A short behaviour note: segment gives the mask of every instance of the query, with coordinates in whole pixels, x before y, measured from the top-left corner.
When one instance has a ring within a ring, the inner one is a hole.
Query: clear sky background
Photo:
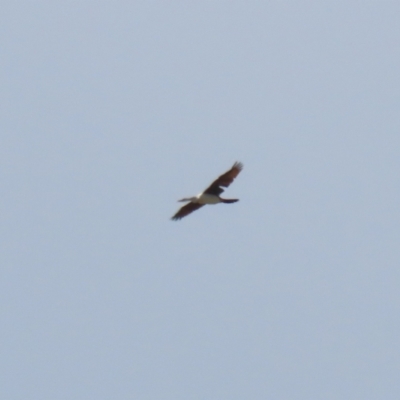
[[[2,4],[0,31],[1,60],[0,157],[1,198],[0,202],[1,262],[0,398],[6,400],[102,400],[110,399],[165,400],[258,400],[363,399],[396,400],[400,398],[400,188],[400,3],[396,1],[7,1]],[[178,198],[197,194],[237,160],[244,162],[244,170],[224,195],[241,198],[237,204],[208,206],[177,222],[169,220],[179,207]]]

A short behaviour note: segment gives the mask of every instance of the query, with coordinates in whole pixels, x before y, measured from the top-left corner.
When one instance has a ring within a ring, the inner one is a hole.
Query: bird
[[[228,187],[243,169],[243,164],[240,162],[235,162],[230,170],[220,176],[206,189],[201,193],[196,196],[178,200],[178,202],[187,202],[189,203],[183,206],[172,216],[171,220],[179,220],[196,210],[207,204],[213,204],[224,203],[228,204],[237,202],[240,199],[224,199],[219,196],[225,190],[221,187]]]

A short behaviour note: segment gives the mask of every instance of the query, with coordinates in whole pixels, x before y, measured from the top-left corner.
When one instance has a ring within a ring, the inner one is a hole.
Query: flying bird
[[[179,200],[179,202],[187,202],[189,203],[180,208],[177,212],[171,219],[174,220],[179,220],[196,210],[207,204],[232,203],[239,201],[239,199],[221,199],[220,194],[225,190],[221,187],[228,187],[238,175],[243,168],[243,164],[239,162],[235,162],[231,169],[220,176],[204,191],[196,196]]]

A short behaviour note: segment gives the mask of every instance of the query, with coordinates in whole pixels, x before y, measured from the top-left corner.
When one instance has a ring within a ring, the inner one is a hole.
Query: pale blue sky
[[[0,398],[7,400],[104,400],[108,399],[167,400],[315,400],[400,399],[400,212],[400,22],[400,2],[391,1],[272,1],[36,1],[4,2],[0,19],[1,76],[0,160],[1,198],[1,269]],[[207,206],[177,223],[169,220],[180,204],[175,200],[198,193],[237,160],[244,163],[244,170],[225,195],[240,198],[239,204]]]

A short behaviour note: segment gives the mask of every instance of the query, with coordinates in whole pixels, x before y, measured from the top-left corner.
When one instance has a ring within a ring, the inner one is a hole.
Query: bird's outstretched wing
[[[190,202],[179,209],[177,213],[170,219],[175,220],[179,220],[186,216],[192,212],[202,207],[205,204],[202,204]]]
[[[204,193],[209,194],[219,195],[225,190],[220,187],[228,187],[238,175],[243,168],[243,164],[239,162],[235,162],[231,169],[222,175],[217,178],[204,192]]]

